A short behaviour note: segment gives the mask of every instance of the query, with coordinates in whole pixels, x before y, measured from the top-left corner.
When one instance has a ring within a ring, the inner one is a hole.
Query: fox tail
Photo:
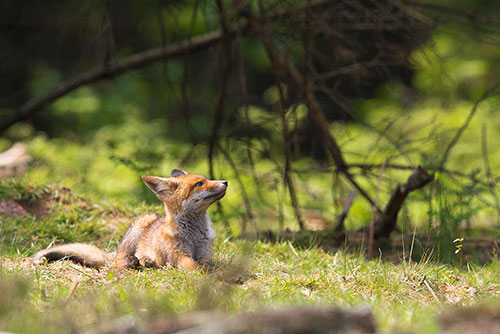
[[[106,265],[110,265],[114,259],[116,253],[109,253],[91,245],[79,243],[73,243],[53,247],[48,249],[42,250],[33,255],[31,259],[33,263],[40,263],[44,257],[49,262],[60,260],[70,260],[72,261],[88,267],[99,268]]]

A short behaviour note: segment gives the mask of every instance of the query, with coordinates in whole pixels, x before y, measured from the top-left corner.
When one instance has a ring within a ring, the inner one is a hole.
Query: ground
[[[149,211],[149,207],[129,209],[94,203],[77,197],[69,191],[52,189],[49,197],[42,196],[47,210],[43,211],[32,201],[30,206],[44,213],[40,217],[33,211],[18,209],[19,217],[6,217],[5,212],[1,221],[3,247],[1,267],[0,294],[7,297],[0,300],[0,330],[20,333],[38,332],[41,327],[48,332],[82,332],[99,328],[105,324],[114,324],[124,319],[133,319],[135,324],[142,328],[163,319],[169,319],[185,312],[204,311],[235,314],[300,305],[335,307],[348,310],[359,307],[366,307],[372,313],[378,333],[450,333],[477,325],[478,320],[490,329],[499,327],[500,282],[500,262],[490,254],[489,263],[475,263],[465,255],[470,244],[463,243],[462,265],[440,264],[423,255],[418,261],[413,260],[406,243],[407,252],[382,250],[378,257],[370,260],[366,259],[362,242],[330,249],[317,242],[303,243],[284,238],[272,241],[243,239],[232,236],[214,219],[217,235],[214,244],[214,270],[209,274],[166,268],[148,268],[140,270],[89,269],[67,261],[38,265],[32,265],[27,257],[51,241],[62,242],[60,240],[90,242],[110,250],[114,248],[133,215]],[[459,314],[470,314],[469,307],[480,316],[466,318]]]

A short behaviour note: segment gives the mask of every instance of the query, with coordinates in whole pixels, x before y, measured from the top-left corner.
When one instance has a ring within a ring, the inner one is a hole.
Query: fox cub
[[[215,236],[209,216],[206,212],[209,206],[224,196],[228,186],[228,181],[212,181],[200,175],[190,174],[178,169],[174,169],[169,178],[145,175],[141,177],[144,182],[164,204],[165,214],[163,218],[153,214],[140,217],[129,227],[115,253],[108,253],[94,246],[80,243],[62,245],[37,252],[32,258],[33,263],[39,263],[44,257],[49,261],[68,259],[86,266],[97,268],[106,265],[122,268],[129,268],[139,266],[163,266],[167,265],[188,270],[201,269],[209,262],[212,250],[212,241]]]

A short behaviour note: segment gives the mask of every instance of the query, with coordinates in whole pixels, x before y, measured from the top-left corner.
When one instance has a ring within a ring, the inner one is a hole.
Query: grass
[[[299,248],[289,241],[271,243],[243,240],[232,237],[223,225],[214,220],[217,232],[214,253],[217,269],[209,275],[167,268],[117,271],[108,268],[98,271],[62,261],[40,266],[31,265],[25,258],[52,241],[74,241],[91,242],[103,248],[113,249],[133,216],[154,209],[146,206],[130,208],[88,202],[68,192],[63,197],[52,201],[50,214],[42,219],[30,214],[25,218],[3,218],[0,226],[3,238],[0,287],[0,330],[18,333],[36,333],[43,327],[45,332],[62,333],[68,332],[79,333],[98,327],[103,324],[131,319],[142,325],[162,317],[199,310],[210,310],[235,313],[287,305],[331,305],[349,308],[365,304],[373,311],[379,333],[436,333],[438,329],[438,313],[449,308],[487,303],[498,303],[500,262],[496,261],[481,266],[465,263],[461,268],[431,262],[424,259],[416,262],[399,258],[398,264],[380,259],[368,261],[364,259],[362,250],[326,252],[320,247]],[[21,192],[27,189],[17,185]]]
[[[86,87],[69,97],[70,108],[57,104],[51,112],[64,112],[77,121],[59,137],[50,138],[25,124],[16,124],[0,142],[0,151],[23,139],[33,160],[22,180],[0,181],[0,200],[15,199],[29,212],[23,217],[0,217],[0,330],[18,333],[79,333],[110,323],[133,320],[143,325],[162,317],[199,310],[210,310],[233,313],[298,304],[331,305],[348,308],[366,304],[373,313],[379,333],[437,333],[441,312],[467,306],[500,305],[499,288],[500,263],[487,247],[487,262],[468,257],[476,249],[465,239],[457,255],[454,240],[463,236],[463,224],[488,225],[488,236],[499,234],[491,222],[498,221],[498,189],[472,181],[478,179],[493,182],[500,163],[497,143],[500,139],[499,96],[491,96],[480,105],[477,113],[450,156],[446,167],[463,175],[436,173],[436,180],[421,191],[411,194],[400,215],[399,226],[405,231],[430,234],[436,246],[427,256],[415,242],[412,258],[393,251],[377,259],[366,261],[363,246],[325,252],[321,246],[321,236],[312,233],[295,240],[280,239],[276,242],[248,241],[234,238],[247,218],[247,227],[272,228],[296,228],[296,222],[280,170],[284,161],[282,138],[276,130],[281,121],[279,116],[251,105],[250,121],[253,128],[260,129],[244,146],[245,133],[224,134],[224,146],[238,166],[238,175],[220,153],[215,160],[214,170],[230,181],[231,187],[223,202],[223,214],[212,215],[217,234],[214,253],[218,270],[209,275],[166,268],[122,271],[89,269],[65,261],[34,267],[26,258],[51,243],[86,242],[114,251],[130,221],[143,213],[162,210],[154,197],[139,180],[142,174],[168,175],[172,168],[180,167],[192,172],[207,173],[206,147],[179,140],[184,134],[166,132],[178,124],[142,118],[152,107],[128,96],[123,106],[123,81],[115,93],[91,92]],[[464,37],[442,31],[426,46],[411,56],[417,65],[414,85],[419,91],[417,100],[410,103],[408,90],[396,82],[382,86],[374,99],[360,101],[353,107],[363,120],[403,144],[404,154],[384,137],[356,123],[333,122],[330,127],[340,145],[347,163],[381,163],[421,165],[427,168],[436,167],[445,149],[490,80],[485,76],[498,48],[463,41]],[[333,178],[331,169],[308,158],[296,156],[293,162],[298,198],[305,216],[327,223],[333,221],[350,189],[345,180]],[[78,111],[75,106],[88,106],[89,95],[104,106],[95,113],[99,125],[106,113],[120,122],[83,130],[76,125],[88,123],[90,113]],[[346,220],[348,230],[364,226],[370,220],[371,206],[361,199],[356,199]],[[395,184],[406,181],[410,171],[387,169],[378,203],[386,203]],[[363,170],[353,170],[357,182],[370,193],[375,194],[376,177]],[[301,106],[296,110],[303,115],[289,125],[293,132],[306,124],[305,110]],[[194,124],[200,139],[210,129],[201,118]],[[89,201],[48,182],[67,186],[94,200]],[[253,206],[246,212],[240,196],[244,190]],[[450,45],[467,45],[460,53],[448,49]],[[484,230],[470,229],[467,236],[484,234]],[[435,57],[434,48],[447,57]],[[37,204],[46,200],[47,210]],[[35,79],[46,79],[48,75],[37,75]],[[250,211],[254,217],[252,223],[247,216]],[[187,134],[184,126],[176,127]]]
[[[216,244],[215,257],[222,264],[218,272],[209,275],[166,268],[119,272],[111,270],[98,271],[81,267],[69,262],[58,262],[43,266],[33,266],[18,258],[3,259],[1,291],[11,306],[2,308],[1,321],[3,330],[26,333],[37,332],[37,327],[50,328],[50,332],[84,331],[104,323],[128,316],[145,323],[162,316],[197,310],[214,310],[235,313],[280,305],[315,304],[348,307],[367,304],[373,312],[380,332],[434,333],[437,327],[437,311],[453,306],[471,305],[486,299],[494,299],[500,291],[496,282],[500,268],[498,262],[478,269],[463,270],[438,264],[408,262],[397,265],[376,260],[367,262],[359,255],[340,252],[329,254],[317,249],[301,250],[293,249],[290,243],[268,244],[257,242],[251,245],[241,240],[223,240],[219,237]],[[231,280],[233,264],[237,266],[238,280]],[[424,276],[437,299],[423,283]],[[241,248],[251,248],[241,259]],[[73,292],[75,282],[79,282],[78,288]],[[23,321],[28,314],[30,321]]]

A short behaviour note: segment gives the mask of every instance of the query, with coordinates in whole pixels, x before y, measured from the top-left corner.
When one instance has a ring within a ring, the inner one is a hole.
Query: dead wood
[[[130,333],[175,334],[204,334],[208,333],[227,334],[249,333],[272,334],[295,334],[304,333],[315,334],[330,333],[363,334],[375,333],[375,324],[370,310],[366,308],[360,308],[348,310],[326,307],[294,307],[272,310],[266,310],[233,315],[226,315],[220,312],[198,312],[182,314],[174,318],[160,319],[153,321],[151,325],[141,325],[139,321],[131,317],[124,317],[89,331],[86,334],[99,333],[113,334]]]
[[[390,199],[383,212],[376,220],[374,226],[374,239],[383,238],[388,238],[391,232],[395,229],[396,225],[397,216],[406,198],[410,192],[421,188],[434,180],[434,175],[429,173],[422,167],[418,166],[408,178],[407,183],[403,185],[399,184],[396,187]]]
[[[440,329],[439,333],[446,334],[461,334],[470,333],[481,334],[500,333],[500,309],[496,306],[489,306],[485,305],[461,308],[449,308],[442,312],[439,316]]]
[[[223,317],[211,317],[203,316],[203,321],[197,321],[193,317],[191,327],[184,316],[183,323],[184,327],[175,325],[176,320],[156,321],[147,332],[158,334],[162,333],[191,334],[214,333],[224,334],[235,333],[289,334],[300,333],[347,333],[356,333],[360,334],[367,333],[375,333],[375,327],[371,313],[368,309],[347,310],[319,307],[296,307],[284,309],[262,311]]]

